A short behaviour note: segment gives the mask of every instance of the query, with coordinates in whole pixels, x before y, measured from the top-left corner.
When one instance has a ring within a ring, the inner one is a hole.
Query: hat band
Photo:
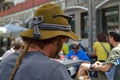
[[[34,28],[34,31],[33,38],[38,39],[39,39],[40,35],[39,29],[48,30],[57,30],[66,31],[70,31],[71,29],[70,24],[69,26],[65,26],[56,24],[51,24],[43,23],[44,21],[42,16],[37,16],[39,17],[34,17],[33,20],[32,27],[30,28]]]
[[[66,26],[60,25],[52,24],[40,23],[42,24],[38,25],[39,29],[48,30],[57,30],[70,31],[71,30],[71,26],[69,25],[70,26]]]
[[[59,25],[59,24],[47,24],[47,23],[44,23],[44,20],[42,16],[35,17],[33,18],[32,29],[33,27],[38,27],[39,29],[45,29],[45,30],[63,30],[63,31],[70,31],[71,30],[71,26],[70,25],[69,26]],[[53,17],[54,18],[59,16],[63,16],[66,17],[66,16],[63,15],[58,15]],[[67,17],[68,17],[68,16]]]
[[[34,28],[34,33],[33,37],[36,38],[40,37],[40,34],[39,29],[46,30],[57,30],[66,31],[70,31],[71,29],[70,25],[68,26],[59,25],[53,24],[48,24],[42,23],[36,27],[33,26],[32,28]]]

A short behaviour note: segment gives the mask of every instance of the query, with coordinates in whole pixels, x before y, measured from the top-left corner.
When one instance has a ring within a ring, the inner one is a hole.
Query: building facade
[[[96,35],[98,32],[102,32],[106,34],[112,30],[116,31],[120,33],[120,0],[67,0],[65,4],[64,2],[65,8],[65,13],[69,15],[73,16],[73,20],[72,24],[73,30],[74,31],[80,36],[81,42],[85,47],[88,47],[88,50],[90,50],[91,53],[91,49],[89,49],[90,48],[91,48],[95,40],[96,36]],[[90,20],[91,17],[91,22]],[[61,4],[63,4],[62,2]]]

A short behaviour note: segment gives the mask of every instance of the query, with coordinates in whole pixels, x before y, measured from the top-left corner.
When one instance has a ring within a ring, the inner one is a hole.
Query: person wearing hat
[[[21,35],[22,38],[25,43],[25,46],[22,52],[17,54],[13,54],[9,56],[10,57],[3,61],[5,62],[1,62],[0,67],[0,80],[72,80],[71,77],[66,69],[64,65],[56,61],[51,59],[52,58],[56,57],[56,56],[61,49],[64,42],[64,38],[67,37],[68,37],[74,40],[78,40],[78,36],[70,30],[70,25],[69,25],[71,17],[66,16],[63,11],[61,7],[57,4],[54,4],[48,3],[41,6],[41,7],[37,9],[34,15],[33,21],[31,29],[29,29],[23,32]]]

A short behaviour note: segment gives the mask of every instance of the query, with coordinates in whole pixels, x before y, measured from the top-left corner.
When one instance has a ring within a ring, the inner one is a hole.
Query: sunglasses
[[[79,47],[73,47],[72,49],[74,50],[78,50]]]

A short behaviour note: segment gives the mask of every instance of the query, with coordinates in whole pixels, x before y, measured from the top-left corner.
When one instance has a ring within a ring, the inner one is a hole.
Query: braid
[[[17,70],[18,70],[20,64],[22,59],[25,55],[28,50],[29,47],[31,43],[30,41],[26,46],[22,52],[18,57],[16,61],[16,64],[10,76],[9,80],[13,80]]]

